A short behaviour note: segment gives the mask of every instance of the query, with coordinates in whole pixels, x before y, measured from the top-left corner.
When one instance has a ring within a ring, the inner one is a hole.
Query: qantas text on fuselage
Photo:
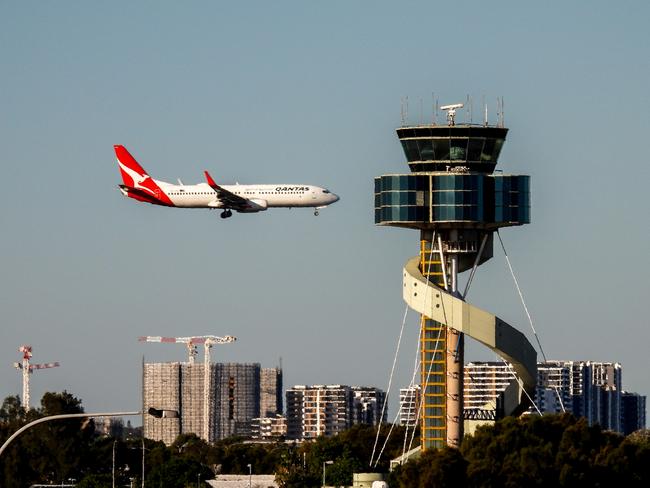
[[[315,209],[314,213],[318,216],[318,210],[338,201],[339,197],[324,188],[311,185],[270,184],[248,185],[218,185],[206,170],[205,172],[206,182],[194,185],[174,184],[151,178],[127,150],[124,146],[115,144],[114,148],[123,182],[119,187],[124,196],[152,204],[172,207],[222,209],[221,218],[232,217],[232,210],[243,213],[263,212],[269,208],[278,207],[290,208],[295,207],[310,207]]]

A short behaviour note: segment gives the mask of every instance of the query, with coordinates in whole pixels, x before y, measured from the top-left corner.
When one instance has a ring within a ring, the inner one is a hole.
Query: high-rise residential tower
[[[387,408],[381,408],[386,400],[386,393],[380,389],[375,387],[353,386],[351,387],[353,398],[353,407],[352,420],[354,424],[362,424],[378,426],[382,423],[387,422]],[[383,418],[382,415],[382,410],[383,409]]]
[[[406,388],[400,389],[399,425],[410,427],[415,427],[419,416],[418,412],[421,400],[420,393],[421,389],[419,385]]]
[[[623,391],[621,395],[621,431],[625,436],[635,431],[646,428],[646,396],[635,393]]]
[[[506,390],[513,381],[513,374],[510,366],[501,362],[471,362],[464,366],[464,408],[465,412],[472,412],[472,417],[483,416],[492,419],[500,418],[499,408],[502,401],[502,397]],[[486,415],[484,414],[493,411],[493,414]]]
[[[371,387],[361,387],[342,385],[297,385],[286,391],[287,438],[291,439],[302,440],[314,439],[320,436],[330,436],[338,434],[356,424],[361,424],[377,425],[378,420],[381,416],[381,409],[385,396],[385,392],[377,388]],[[386,410],[383,419],[387,418]]]

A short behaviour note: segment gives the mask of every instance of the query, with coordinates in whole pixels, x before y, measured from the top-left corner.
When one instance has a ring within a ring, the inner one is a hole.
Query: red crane
[[[29,410],[30,397],[29,374],[33,373],[34,370],[46,369],[60,366],[59,362],[55,362],[38,364],[30,364],[30,359],[32,356],[32,345],[21,345],[18,350],[18,351],[23,353],[22,363],[16,362],[13,364],[16,369],[22,370],[23,381],[22,404],[25,410]]]

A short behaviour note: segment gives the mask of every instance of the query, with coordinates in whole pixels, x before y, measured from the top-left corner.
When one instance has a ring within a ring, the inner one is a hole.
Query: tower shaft
[[[421,319],[420,343],[422,399],[421,424],[421,445],[427,448],[440,448],[446,445],[458,447],[463,435],[463,373],[464,341],[463,334],[422,314]],[[440,234],[435,238],[432,231],[422,231],[420,247],[420,271],[429,281],[457,295],[458,255],[449,253],[445,254],[444,249],[450,247]]]

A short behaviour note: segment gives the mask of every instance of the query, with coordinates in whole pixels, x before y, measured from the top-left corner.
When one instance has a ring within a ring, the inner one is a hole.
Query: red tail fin
[[[212,187],[213,188],[218,187],[218,186],[207,170],[204,172],[208,185]]]
[[[152,203],[169,206],[175,206],[169,197],[136,161],[123,145],[114,145],[114,149],[116,154],[120,171],[124,185],[120,185],[125,195],[135,199]]]
[[[136,183],[146,179],[149,175],[137,162],[124,146],[120,145],[114,145],[114,149],[116,154],[120,171],[124,184],[131,187],[137,186]]]

